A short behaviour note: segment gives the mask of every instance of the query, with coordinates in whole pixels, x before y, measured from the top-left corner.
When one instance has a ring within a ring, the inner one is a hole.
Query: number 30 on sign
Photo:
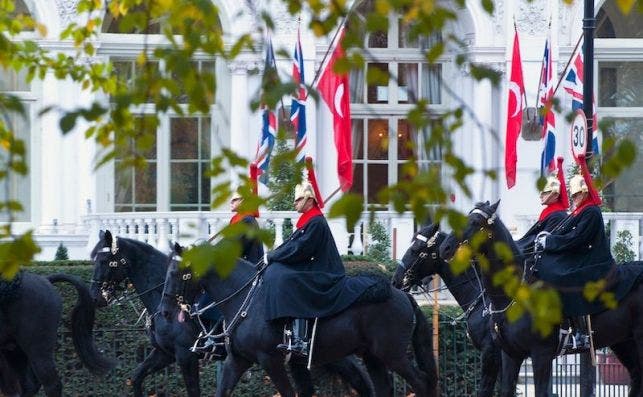
[[[571,128],[571,145],[573,156],[577,163],[579,162],[578,156],[582,154],[585,154],[587,146],[587,121],[584,113],[582,109],[578,109],[574,117]]]

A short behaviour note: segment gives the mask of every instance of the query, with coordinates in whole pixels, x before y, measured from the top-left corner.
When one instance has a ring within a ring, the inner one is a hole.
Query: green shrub
[[[64,306],[63,327],[59,327],[60,341],[56,355],[57,367],[63,378],[65,396],[126,396],[131,394],[131,389],[125,384],[135,368],[142,361],[150,349],[150,343],[142,325],[136,323],[142,309],[138,299],[134,296],[118,305],[96,310],[95,335],[99,348],[120,361],[118,367],[105,378],[96,378],[81,366],[73,347],[68,330],[68,316],[77,299],[73,286],[63,283],[56,285],[63,298]],[[466,336],[466,325],[462,322],[451,323],[461,312],[460,308],[446,307],[440,308],[440,362],[440,380],[443,396],[474,396],[479,376],[479,364],[478,353],[471,345]],[[166,396],[181,396],[185,394],[185,388],[177,366],[173,366],[156,375],[148,377],[145,384],[145,390],[149,395]],[[235,391],[235,396],[273,396],[277,393],[262,369],[254,367],[242,377]],[[91,279],[93,269],[89,261],[62,261],[53,266],[44,262],[35,263],[26,270],[44,275],[60,272],[77,275],[88,283]],[[343,383],[322,369],[316,369],[313,373],[318,396],[351,396],[350,391]],[[212,395],[215,389],[218,363],[201,362],[201,386],[203,395]],[[381,265],[366,261],[346,262],[347,273],[377,273],[389,276]],[[405,384],[396,376],[397,397],[406,395]],[[422,307],[430,323],[432,311],[431,307]]]
[[[67,260],[69,259],[68,250],[63,244],[62,242],[61,242],[58,247],[55,254],[54,260]]]
[[[636,253],[630,248],[634,246],[633,240],[633,236],[629,230],[622,230],[617,233],[617,238],[612,250],[615,259],[617,263],[620,263],[634,261],[636,258]]]

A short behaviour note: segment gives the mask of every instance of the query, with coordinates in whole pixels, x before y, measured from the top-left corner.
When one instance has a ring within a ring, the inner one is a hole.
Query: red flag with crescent
[[[337,170],[340,187],[344,192],[350,189],[353,182],[352,155],[351,120],[349,89],[349,80],[348,72],[342,73],[338,73],[333,69],[337,60],[344,57],[344,51],[341,44],[344,34],[344,27],[338,34],[338,40],[335,41],[335,46],[328,62],[322,66],[324,68],[319,79],[318,88],[320,94],[325,103],[328,107],[333,117],[333,125],[334,141],[337,152]]]
[[[511,71],[508,90],[507,122],[505,150],[505,169],[507,186],[510,190],[515,184],[516,180],[517,150],[517,141],[520,134],[522,123],[522,115],[524,104],[525,93],[520,52],[518,33],[516,29],[514,37]]]

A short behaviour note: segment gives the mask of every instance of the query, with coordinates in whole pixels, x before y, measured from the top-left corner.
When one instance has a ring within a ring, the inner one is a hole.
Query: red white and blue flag
[[[264,102],[260,107],[263,111],[262,120],[262,126],[261,133],[256,152],[255,161],[257,164],[259,175],[259,181],[266,185],[268,182],[268,173],[271,153],[274,146],[277,128],[277,121],[275,112],[267,106]],[[262,84],[264,91],[269,85],[271,79],[278,78],[273,48],[270,36],[268,36],[267,41],[263,80]]]
[[[570,101],[568,101],[572,111],[583,109],[584,68],[583,53],[582,49],[583,45],[579,45],[575,53],[572,54],[572,61],[564,74],[564,78],[562,84],[564,89],[570,97]],[[595,95],[593,95],[592,105],[592,113],[593,117],[592,126],[593,135],[592,144],[592,150],[594,154],[599,155],[598,128],[598,120],[596,110],[596,106]]]
[[[543,151],[541,155],[541,175],[544,175],[555,170],[556,166],[554,158],[556,153],[555,116],[552,106],[554,92],[554,84],[551,49],[551,29],[545,44],[545,45],[544,55],[541,69],[540,84],[538,92],[538,99],[537,103],[539,115],[539,123],[542,128],[541,138],[543,141]]]
[[[299,29],[295,48],[293,62],[293,69],[292,73],[294,82],[298,85],[297,96],[292,97],[290,119],[294,127],[296,133],[295,140],[296,161],[303,161],[305,157],[304,148],[307,140],[306,131],[306,108],[305,104],[307,95],[305,84],[304,67],[303,57]]]

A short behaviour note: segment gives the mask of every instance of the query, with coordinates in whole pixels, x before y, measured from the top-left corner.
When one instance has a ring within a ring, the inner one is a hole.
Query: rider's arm
[[[604,227],[599,207],[591,206],[578,215],[582,217],[579,223],[571,230],[567,233],[563,234],[553,234],[548,236],[546,242],[545,251],[550,253],[563,252],[581,248],[591,243],[599,229]]]

